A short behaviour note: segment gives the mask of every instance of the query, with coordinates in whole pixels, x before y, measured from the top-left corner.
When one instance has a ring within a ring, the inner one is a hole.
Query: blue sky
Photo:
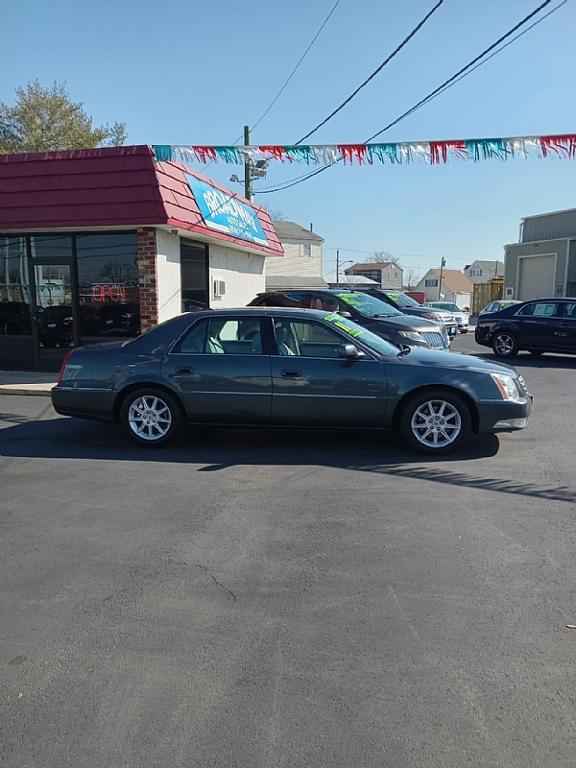
[[[82,101],[96,123],[124,120],[128,126],[130,143],[229,144],[241,134],[244,122],[254,122],[268,104],[335,0],[292,0],[290,4],[259,0],[222,0],[210,3],[185,0],[160,3],[149,0],[18,0],[3,17],[0,32],[0,100],[12,101],[15,87],[37,77],[44,83],[65,81],[72,98]],[[575,206],[575,162],[531,159],[527,161],[460,163],[431,167],[424,165],[333,168],[296,188],[255,198],[285,217],[313,227],[326,238],[327,260],[333,261],[336,247],[342,248],[342,259],[368,259],[375,249],[401,254],[404,266],[425,270],[445,255],[449,267],[460,268],[475,258],[502,259],[502,244],[516,241],[521,216]],[[572,1],[474,74],[381,137],[390,141],[576,132],[576,102],[574,92],[576,4]],[[536,0],[448,0],[404,51],[342,112],[309,140],[318,143],[360,142],[412,105],[539,4]],[[253,144],[293,143],[331,111],[381,61],[435,2],[431,0],[342,0],[326,28],[278,103],[254,133]],[[301,175],[306,168],[274,164],[265,186]],[[237,167],[212,165],[208,173],[225,184]]]

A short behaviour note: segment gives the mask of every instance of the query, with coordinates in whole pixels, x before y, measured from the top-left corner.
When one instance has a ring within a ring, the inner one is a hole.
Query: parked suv
[[[475,339],[478,344],[492,348],[495,354],[501,358],[513,358],[520,350],[526,350],[537,356],[545,352],[554,352],[576,354],[576,298],[544,298],[511,305],[500,311],[479,315],[475,332]]]
[[[363,292],[341,289],[299,289],[270,292],[258,295],[249,305],[254,306],[279,307],[314,309],[337,313],[367,328],[381,337],[398,346],[421,346],[439,349],[448,349],[449,345],[448,335],[442,323],[416,317],[409,317],[385,302]]]
[[[411,297],[401,291],[391,289],[379,288],[362,290],[367,294],[384,301],[404,314],[420,317],[431,321],[443,323],[446,329],[450,339],[452,339],[457,335],[458,329],[457,323],[453,314],[443,309],[438,309],[421,305]]]
[[[446,311],[454,315],[458,328],[461,333],[467,333],[469,329],[469,319],[470,313],[459,307],[453,302],[432,301],[430,302],[426,302],[426,306],[429,307]]]

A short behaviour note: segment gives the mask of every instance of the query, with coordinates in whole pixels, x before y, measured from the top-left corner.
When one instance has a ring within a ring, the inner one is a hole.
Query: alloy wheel
[[[141,395],[131,403],[128,413],[128,423],[131,430],[137,437],[152,442],[164,438],[170,429],[172,422],[172,414],[167,404],[159,397],[155,395]]]
[[[411,427],[413,435],[420,444],[428,448],[444,448],[456,441],[461,431],[462,423],[460,414],[456,407],[446,400],[435,399],[423,403],[414,411],[411,421]]]
[[[502,356],[509,356],[513,353],[515,345],[514,339],[510,335],[506,334],[499,334],[494,341],[494,347],[496,352]]]

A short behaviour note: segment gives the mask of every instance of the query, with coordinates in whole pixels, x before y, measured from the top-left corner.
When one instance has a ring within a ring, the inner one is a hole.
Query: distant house
[[[361,263],[355,264],[345,270],[345,275],[360,275],[375,281],[382,287],[387,288],[396,288],[401,289],[403,282],[403,270],[399,265],[393,262],[373,262],[371,263]]]
[[[470,279],[465,275],[463,271],[451,269],[444,269],[442,272],[442,284],[440,287],[440,275],[441,269],[429,269],[415,288],[415,292],[424,293],[427,301],[433,301],[442,300],[455,303],[460,307],[471,306],[471,296],[473,289],[473,285]]]
[[[352,275],[344,273],[340,273],[337,280],[335,271],[334,272],[324,276],[324,278],[330,288],[335,288],[339,287],[343,288],[360,289],[376,288],[380,287],[380,283],[362,275]]]
[[[326,283],[322,277],[322,247],[325,240],[316,233],[294,222],[288,221],[274,220],[274,227],[280,241],[283,245],[284,257],[266,259],[265,265],[266,291],[292,288],[319,287],[326,287]]]
[[[503,261],[477,260],[465,267],[463,271],[473,284],[481,283],[485,283],[496,277],[502,277],[504,274],[504,265]]]

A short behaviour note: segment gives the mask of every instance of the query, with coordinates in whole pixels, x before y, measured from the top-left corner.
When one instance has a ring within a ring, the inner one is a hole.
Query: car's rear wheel
[[[165,444],[172,440],[182,431],[183,423],[182,413],[178,404],[174,398],[164,391],[150,387],[140,389],[129,394],[123,402],[120,413],[120,421],[125,431],[130,438],[141,444],[156,446]]]
[[[495,355],[502,358],[511,358],[516,356],[518,352],[518,344],[516,339],[511,333],[502,331],[496,334],[492,342],[492,347]]]
[[[456,394],[440,390],[425,392],[415,396],[403,407],[399,420],[400,434],[405,444],[412,450],[435,455],[450,452],[463,446],[470,437],[472,430],[472,422],[469,408],[465,401]]]

